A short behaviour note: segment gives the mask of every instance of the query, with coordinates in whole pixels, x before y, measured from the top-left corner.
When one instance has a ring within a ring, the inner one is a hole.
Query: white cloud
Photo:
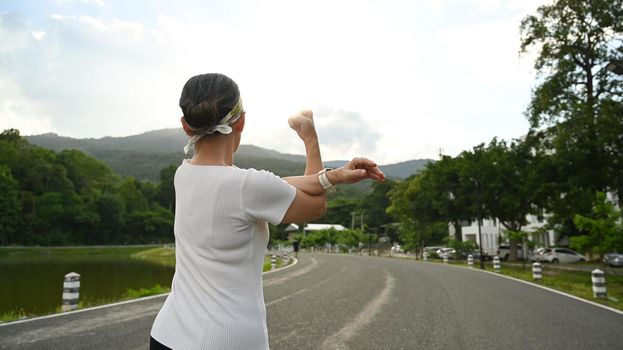
[[[180,113],[176,103],[184,82],[192,75],[208,72],[223,72],[239,83],[248,113],[244,142],[288,152],[302,153],[302,146],[287,125],[287,117],[303,107],[316,110],[325,159],[346,158],[363,154],[384,163],[419,157],[434,157],[440,147],[452,155],[494,137],[522,133],[527,125],[522,114],[532,80],[530,56],[521,62],[518,57],[518,20],[539,1],[449,0],[423,3],[398,0],[383,2],[322,0],[314,2],[276,1],[235,3],[194,3],[188,17],[176,10],[150,19],[113,16],[112,9],[123,6],[101,2],[97,7],[108,6],[106,11],[71,10],[82,1],[59,1],[45,20],[31,23],[27,17],[10,14],[0,14],[0,115],[6,126],[20,118],[23,133],[38,133],[42,124],[71,137],[94,137],[127,135],[165,127],[177,127]],[[485,17],[470,21],[452,16],[466,8]],[[191,20],[195,8],[208,13],[206,18]],[[431,20],[431,5],[435,16],[445,20],[441,26]],[[147,1],[144,8],[153,9]]]
[[[102,0],[50,0],[54,3],[58,5],[69,5],[78,3],[81,4],[93,4],[100,7],[105,8],[110,8],[109,4]]]

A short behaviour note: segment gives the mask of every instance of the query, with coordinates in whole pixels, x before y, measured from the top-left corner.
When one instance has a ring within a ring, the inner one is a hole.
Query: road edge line
[[[512,280],[523,283],[530,286],[536,287],[564,296],[568,297],[572,299],[592,305],[618,314],[623,315],[623,311],[586,299],[564,292],[556,290],[555,289],[527,281],[513,277],[504,275],[500,273],[491,272],[491,271],[474,268],[470,269],[463,266],[458,266],[454,264],[448,264],[428,262],[413,260],[418,263],[434,264],[444,266],[451,266],[457,268],[464,269],[470,271],[476,271]]]
[[[294,261],[286,266],[274,270],[263,272],[262,274],[263,276],[275,272],[281,271],[288,268],[293,266],[297,264],[298,263],[298,259],[294,257],[289,258],[293,260],[295,260]]]
[[[599,307],[604,309],[618,314],[623,315],[623,311],[589,300],[561,291],[534,283],[513,277],[504,275],[489,271],[483,270],[478,269],[478,271],[501,277],[517,281],[531,286],[536,287],[561,295],[595,306]]]
[[[34,321],[57,317],[65,316],[90,311],[123,305],[157,298],[167,296],[171,293],[164,293],[155,295],[143,297],[135,299],[122,301],[109,304],[100,305],[82,309],[65,312],[61,313],[57,313],[24,319],[7,322],[0,323],[0,327],[19,324]],[[295,265],[298,263],[298,259],[291,257],[294,261],[286,266],[270,271],[263,272],[262,275],[264,275],[275,272],[280,271]]]

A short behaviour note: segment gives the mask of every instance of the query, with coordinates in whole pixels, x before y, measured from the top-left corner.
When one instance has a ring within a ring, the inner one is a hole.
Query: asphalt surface
[[[264,280],[271,350],[288,349],[484,349],[493,348],[516,349],[614,349],[623,347],[623,315],[518,282],[473,270],[441,264],[373,257],[315,254],[301,254],[298,265],[265,276]],[[0,349],[147,349],[149,333],[155,315],[164,301],[164,296],[153,299],[85,312],[9,325],[0,326]]]

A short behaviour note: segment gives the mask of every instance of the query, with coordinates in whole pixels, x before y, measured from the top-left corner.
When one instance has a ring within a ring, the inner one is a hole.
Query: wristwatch
[[[327,176],[327,172],[333,170],[332,168],[325,168],[318,173],[318,178],[321,185],[326,192],[332,193],[336,191],[336,189],[334,185],[330,182]]]

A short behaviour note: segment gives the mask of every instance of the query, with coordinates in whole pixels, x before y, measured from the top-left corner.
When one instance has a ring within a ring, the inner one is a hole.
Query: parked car
[[[500,245],[498,248],[497,255],[500,259],[504,260],[508,260],[508,258],[510,255],[510,245]],[[517,258],[521,259],[523,258],[523,254],[522,245],[518,243],[517,248]]]
[[[603,262],[608,265],[612,267],[619,267],[623,266],[623,254],[615,253],[604,254]]]
[[[532,253],[528,255],[528,259],[532,262],[539,262],[541,261],[541,257],[543,253],[547,248],[546,248],[540,247],[542,248],[536,248]]]
[[[472,256],[475,262],[480,260],[480,251],[478,250],[474,250],[472,251],[464,251],[459,254],[461,258],[465,260],[467,259],[469,255],[473,255]],[[492,258],[488,255],[486,251],[483,251],[483,256],[485,261],[491,260]]]
[[[539,259],[544,262],[559,263],[569,263],[573,262],[586,261],[586,257],[585,256],[567,248],[546,248],[540,256]]]
[[[453,248],[443,247],[438,250],[437,253],[439,256],[439,257],[443,258],[444,254],[445,253],[446,253],[448,258],[450,259],[454,259],[454,255],[456,254],[456,250]]]
[[[423,248],[423,252],[429,253],[428,254],[430,258],[439,258],[441,257],[437,255],[437,251],[445,247],[439,246],[428,246]]]

